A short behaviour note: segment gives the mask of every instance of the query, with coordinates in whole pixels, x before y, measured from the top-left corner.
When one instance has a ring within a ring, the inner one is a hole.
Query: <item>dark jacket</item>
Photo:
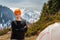
[[[12,31],[11,35],[11,39],[24,39],[24,36],[27,30],[27,27],[26,22],[22,21],[12,21],[11,24]]]

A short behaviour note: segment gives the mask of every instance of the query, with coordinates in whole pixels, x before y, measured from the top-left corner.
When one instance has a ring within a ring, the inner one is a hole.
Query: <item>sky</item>
[[[10,8],[31,8],[36,9],[40,11],[41,11],[42,8],[44,3],[48,1],[49,0],[0,0],[0,5],[6,6]]]

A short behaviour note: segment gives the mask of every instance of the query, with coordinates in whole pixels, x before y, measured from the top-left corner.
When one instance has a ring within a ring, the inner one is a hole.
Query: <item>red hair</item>
[[[17,14],[21,15],[21,10],[19,9],[15,9],[14,14],[17,15]]]

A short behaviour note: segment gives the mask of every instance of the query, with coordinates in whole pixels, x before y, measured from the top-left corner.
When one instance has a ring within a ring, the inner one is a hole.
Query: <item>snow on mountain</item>
[[[37,11],[32,9],[28,9],[22,8],[21,11],[22,9],[22,13],[21,18],[25,20],[30,23],[33,23],[39,20],[40,14],[41,13]]]
[[[13,10],[14,12],[15,8],[9,8],[4,6],[0,6],[0,29],[7,28],[7,27],[11,27],[11,24],[10,24],[12,20],[15,20],[15,18],[13,14],[13,12],[12,12]],[[22,13],[21,18],[22,20],[26,20],[27,23],[33,23],[39,20],[40,14],[41,13],[36,10],[32,9],[28,8],[30,9],[22,8],[21,9]],[[12,11],[11,10],[9,9],[12,9]],[[2,10],[1,11],[1,9],[2,9]]]
[[[12,9],[11,11],[10,8],[0,5],[0,29],[6,28],[11,24],[9,24],[13,19],[14,17]]]
[[[25,20],[29,23],[33,23],[39,20],[40,14],[40,12],[36,10],[29,8],[20,8],[20,9],[22,13],[21,18]],[[13,11],[16,9],[16,8],[9,8]],[[17,9],[18,9],[19,8],[17,8]]]

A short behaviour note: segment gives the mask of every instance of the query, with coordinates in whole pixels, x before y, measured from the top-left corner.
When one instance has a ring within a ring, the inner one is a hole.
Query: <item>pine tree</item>
[[[48,16],[49,9],[48,8],[48,4],[46,3],[45,2],[42,10],[42,14],[46,16],[47,14]]]
[[[48,2],[50,14],[56,14],[56,13],[60,8],[60,4],[59,3],[60,1],[58,0],[49,0],[49,2]]]

